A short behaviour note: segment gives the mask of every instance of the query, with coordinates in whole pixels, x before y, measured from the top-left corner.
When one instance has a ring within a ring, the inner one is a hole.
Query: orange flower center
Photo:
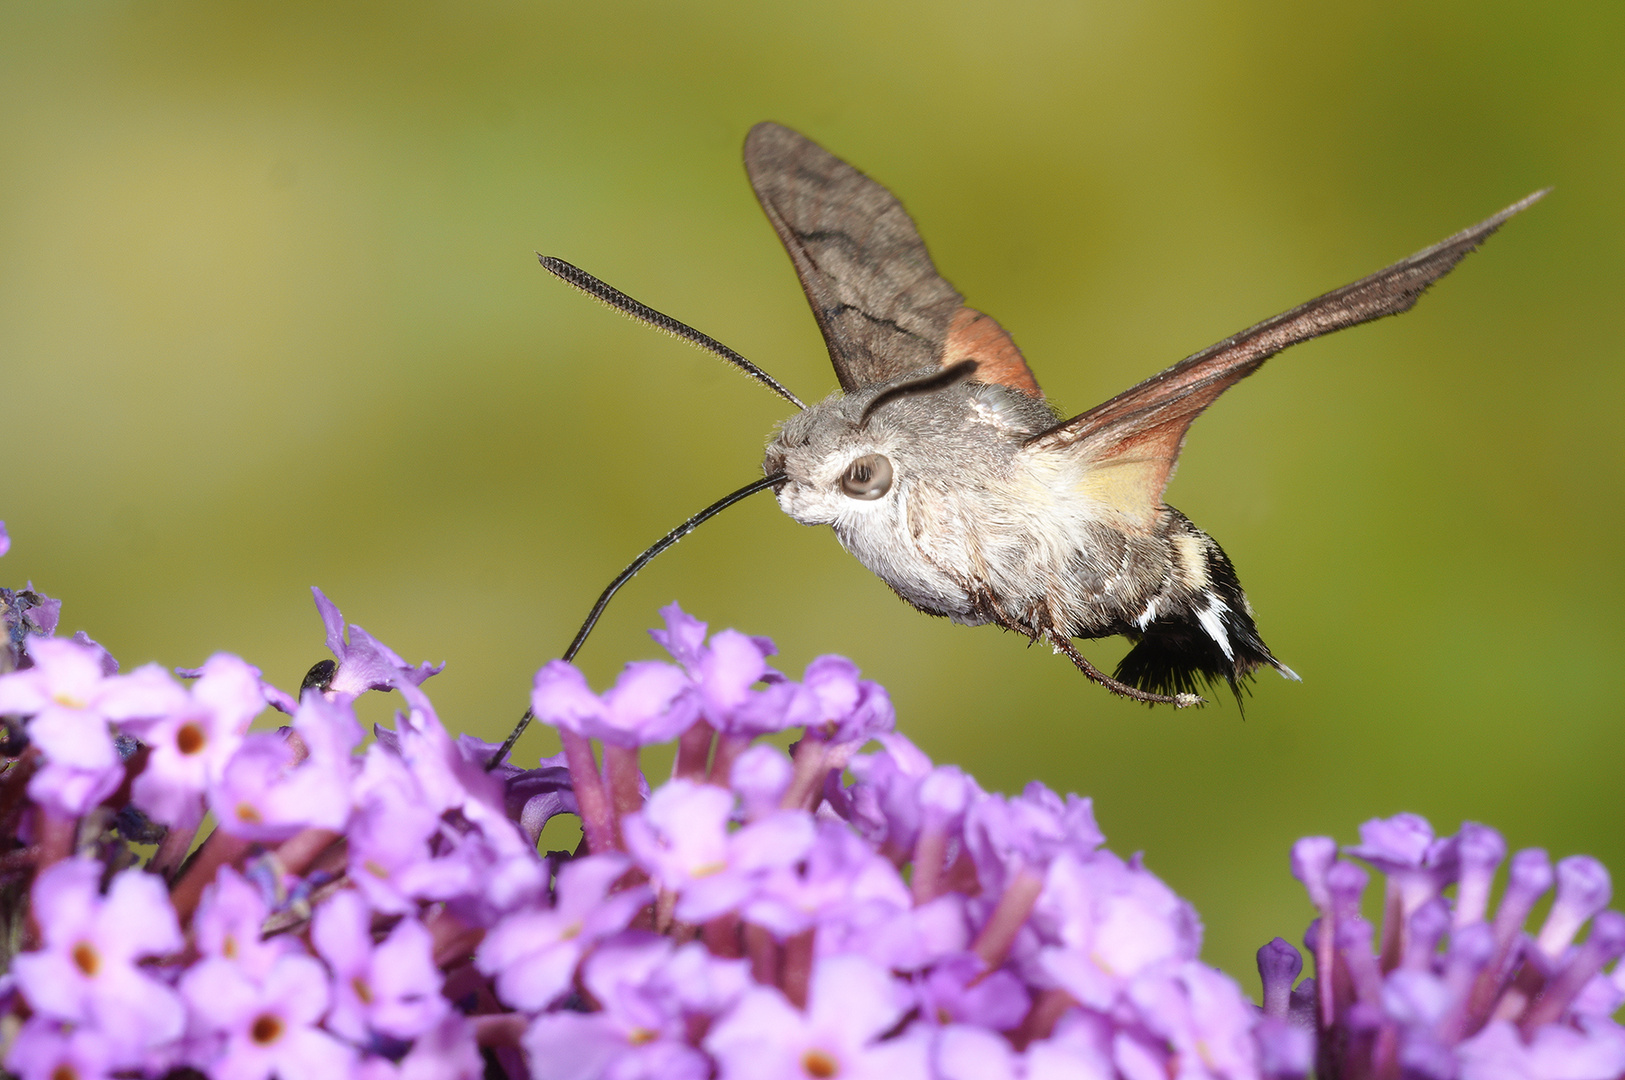
[[[202,751],[207,743],[206,735],[200,725],[194,722],[188,722],[180,727],[176,733],[175,744],[178,750],[184,755],[190,756]]]
[[[254,1022],[250,1030],[250,1035],[253,1042],[261,1046],[267,1046],[278,1040],[285,1028],[279,1016],[272,1014],[262,1014]]]
[[[803,1054],[801,1062],[805,1075],[820,1080],[827,1080],[838,1076],[840,1071],[839,1064],[832,1056],[821,1050],[813,1049]]]
[[[87,977],[94,977],[98,972],[100,965],[99,953],[91,943],[82,941],[76,944],[71,952],[71,957],[76,967]]]

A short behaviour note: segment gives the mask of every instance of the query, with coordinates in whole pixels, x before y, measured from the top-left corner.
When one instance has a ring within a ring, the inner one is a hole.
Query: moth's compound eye
[[[890,489],[893,477],[893,470],[890,462],[884,455],[870,454],[854,460],[847,468],[841,478],[841,487],[847,496],[861,500],[875,500],[884,496]]]

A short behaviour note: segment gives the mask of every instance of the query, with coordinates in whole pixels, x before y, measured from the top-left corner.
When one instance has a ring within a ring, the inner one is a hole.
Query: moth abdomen
[[[1257,669],[1268,665],[1294,681],[1299,677],[1274,657],[1260,636],[1233,565],[1218,544],[1176,511],[1171,541],[1173,565],[1168,589],[1149,604],[1128,634],[1137,643],[1117,666],[1114,677],[1129,685],[1162,694],[1197,693],[1199,681],[1208,685],[1227,684],[1241,705],[1241,688]]]

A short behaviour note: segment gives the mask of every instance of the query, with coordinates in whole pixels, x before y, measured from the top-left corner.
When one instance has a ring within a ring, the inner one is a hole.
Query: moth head
[[[908,482],[910,471],[901,433],[889,425],[859,425],[847,398],[837,395],[787,420],[767,449],[763,467],[768,473],[781,472],[787,477],[775,490],[782,509],[797,521],[806,524],[826,524],[863,519],[874,514],[893,516]]]
[[[768,448],[763,468],[770,474],[783,471],[787,479],[775,489],[782,508],[800,523],[866,529],[881,521],[899,525],[912,492],[922,483],[937,488],[984,481],[978,474],[1012,453],[1024,438],[1053,422],[1046,406],[1021,392],[1001,386],[968,382],[976,363],[966,362],[946,368],[923,369],[882,384],[843,395],[838,393],[786,421]]]

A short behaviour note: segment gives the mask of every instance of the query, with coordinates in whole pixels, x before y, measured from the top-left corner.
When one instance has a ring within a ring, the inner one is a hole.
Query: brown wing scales
[[[967,359],[975,359],[978,363],[974,381],[988,383],[999,383],[1040,397],[1042,393],[1030,369],[1009,334],[991,317],[968,307],[959,307],[950,324],[942,363],[946,366]]]
[[[1158,506],[1189,426],[1200,413],[1229,387],[1259,368],[1267,358],[1296,343],[1409,309],[1431,284],[1446,274],[1509,218],[1545,196],[1542,189],[1480,223],[1387,268],[1260,323],[1191,356],[1112,399],[1033,438],[1028,443],[1037,452],[1065,450],[1094,463],[1090,484],[1098,482],[1110,493],[1112,503],[1133,517],[1149,517]]]
[[[789,254],[825,340],[841,387],[848,392],[926,367],[989,354],[994,372],[1015,376],[1022,389],[1037,393],[1037,386],[1008,336],[990,319],[962,307],[962,296],[938,274],[908,212],[886,188],[794,131],[773,123],[760,123],[748,135],[743,153],[748,176],[762,207]],[[980,381],[1005,381],[980,372]]]

